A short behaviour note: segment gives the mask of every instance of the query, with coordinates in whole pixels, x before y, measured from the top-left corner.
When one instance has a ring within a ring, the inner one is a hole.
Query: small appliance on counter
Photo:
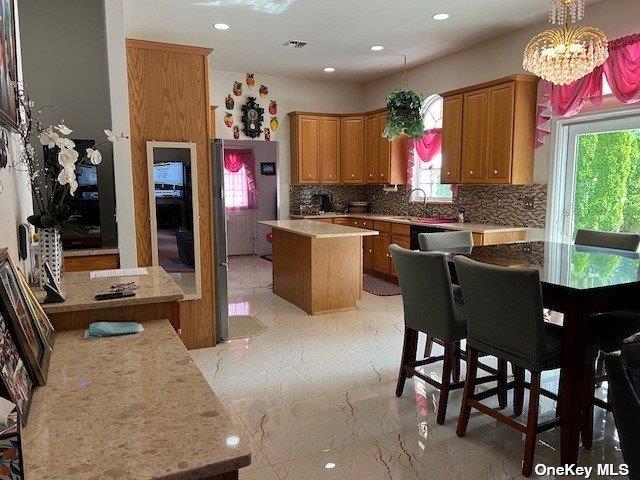
[[[328,194],[313,194],[311,203],[315,205],[319,205],[319,212],[332,212],[332,195]]]
[[[368,213],[369,209],[369,202],[365,202],[357,201],[355,202],[350,202],[348,208],[348,213],[355,213],[353,214],[362,213]]]
[[[291,214],[296,215],[304,216],[311,215],[320,215],[320,205],[316,204],[304,205],[304,204],[297,207],[291,209]]]
[[[344,203],[336,202],[332,205],[334,213],[346,213],[348,209],[348,204]]]

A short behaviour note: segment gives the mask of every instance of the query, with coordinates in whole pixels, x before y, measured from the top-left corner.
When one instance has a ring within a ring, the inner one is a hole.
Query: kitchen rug
[[[367,292],[379,296],[392,296],[401,295],[401,290],[399,286],[386,280],[373,276],[364,273],[363,289]]]

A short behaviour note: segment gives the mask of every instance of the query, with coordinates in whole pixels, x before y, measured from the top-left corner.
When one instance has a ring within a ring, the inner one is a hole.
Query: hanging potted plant
[[[404,61],[404,87],[397,86],[388,96],[387,101],[388,115],[385,129],[382,136],[391,141],[401,136],[405,136],[414,139],[420,139],[424,134],[424,122],[422,113],[423,97],[412,90],[408,88],[406,76],[406,55]]]

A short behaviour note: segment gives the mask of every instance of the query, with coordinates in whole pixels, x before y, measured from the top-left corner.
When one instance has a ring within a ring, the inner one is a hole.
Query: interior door
[[[510,183],[513,152],[513,145],[515,102],[515,82],[488,88],[488,125],[485,179],[486,183],[505,184]]]
[[[486,116],[487,110],[487,91],[483,89],[478,91],[471,92],[464,94],[463,135],[463,148],[461,174],[462,183],[483,183],[486,148],[486,135],[487,131],[486,124],[487,120]]]
[[[250,255],[254,254],[255,234],[254,210],[226,210],[227,224],[227,247],[229,256],[238,255]]]

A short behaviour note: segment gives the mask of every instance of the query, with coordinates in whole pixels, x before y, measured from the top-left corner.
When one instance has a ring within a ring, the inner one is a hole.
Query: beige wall
[[[287,218],[289,213],[290,157],[289,134],[289,119],[287,114],[292,111],[313,111],[327,113],[341,113],[358,112],[363,109],[365,89],[361,86],[350,84],[304,80],[282,77],[269,76],[256,74],[256,85],[250,94],[259,98],[259,103],[265,110],[265,125],[269,123],[271,116],[266,110],[271,98],[279,102],[277,115],[280,125],[278,131],[272,135],[272,140],[279,142],[279,202],[278,209],[280,218]],[[211,92],[212,104],[218,106],[216,114],[216,137],[226,139],[233,139],[233,133],[231,128],[226,127],[223,120],[226,112],[224,99],[232,93],[233,81],[245,82],[245,73],[238,73],[212,70],[211,75]],[[247,86],[243,84],[243,97],[235,97],[234,120],[237,125],[240,121],[240,106],[245,100],[249,93]],[[263,100],[257,93],[261,83],[269,87],[269,97]],[[215,53],[211,64],[215,64]],[[248,139],[243,134],[240,139]]]
[[[522,72],[522,53],[525,46],[532,36],[548,27],[548,23],[540,23],[479,44],[412,69],[408,73],[409,88],[427,95],[446,91]],[[640,0],[603,0],[588,7],[584,23],[599,26],[612,39],[640,31]],[[401,83],[401,73],[368,84],[365,88],[365,101],[367,110],[384,106],[386,96],[393,88]],[[547,183],[548,167],[551,155],[550,140],[546,145],[536,151],[534,175],[536,183]]]

